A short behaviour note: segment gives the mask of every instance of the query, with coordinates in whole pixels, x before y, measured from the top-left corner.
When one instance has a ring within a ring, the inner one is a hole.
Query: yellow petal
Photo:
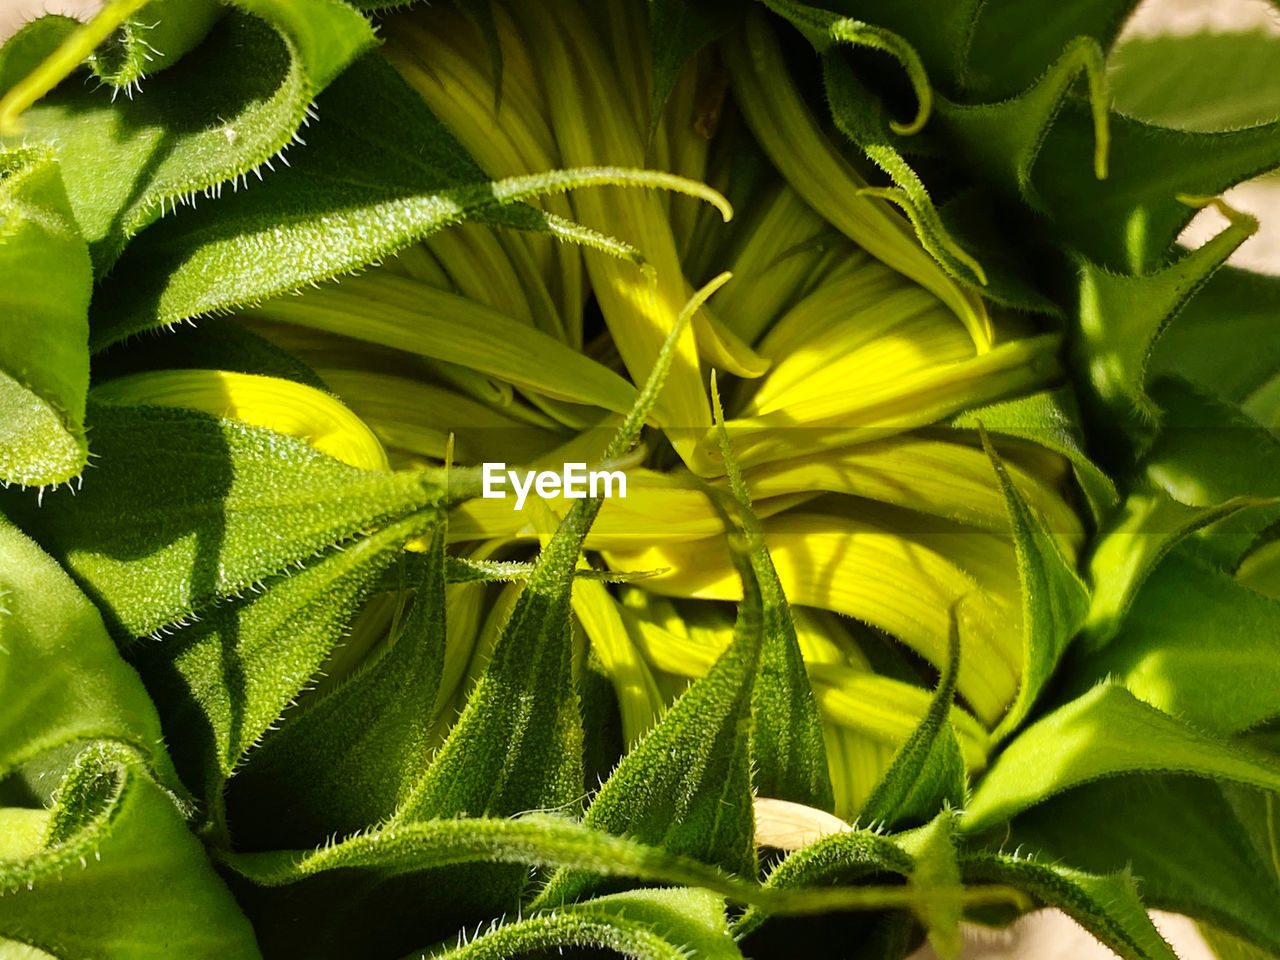
[[[646,662],[633,642],[622,617],[622,613],[604,585],[598,581],[577,578],[572,587],[572,604],[574,613],[613,684],[618,700],[624,741],[629,747],[652,727],[664,709],[663,699]]]
[[[386,445],[419,455],[443,460],[446,442],[451,433],[455,438],[455,462],[466,464],[509,459],[516,464],[530,462],[560,445],[561,437],[509,415],[510,407],[500,411],[449,389],[400,376],[318,366],[317,374],[370,426]]]
[[[371,429],[336,399],[312,387],[281,378],[226,371],[190,369],[141,373],[115,379],[93,388],[94,398],[115,403],[146,404],[195,409],[220,417],[235,420],[304,439],[315,448],[349,465],[372,470],[389,470],[386,452]]]
[[[302,296],[280,298],[244,312],[246,316],[302,325],[457,364],[502,379],[518,387],[566,401],[597,406],[625,414],[634,403],[636,389],[621,377],[550,336],[475,301],[400,276],[374,271],[321,287]]]
[[[931,365],[921,356],[911,356],[917,348],[906,336],[897,339],[898,354],[890,356],[891,343],[868,348],[867,355],[878,355],[885,365],[895,364],[913,371],[889,380],[877,373],[863,386],[852,372],[843,377],[834,375],[844,369],[843,361],[831,363],[831,375],[822,378],[828,389],[822,393],[815,383],[789,391],[786,405],[776,398],[769,413],[731,420],[726,425],[741,466],[746,467],[882,438],[936,421],[964,409],[982,405],[1038,386],[1057,375],[1059,338],[1054,334],[999,345],[984,355]],[[706,435],[693,468],[704,475],[723,472],[713,435]]]
[[[989,350],[994,336],[982,297],[958,283],[921,247],[909,223],[884,201],[859,194],[868,185],[828,139],[792,81],[776,39],[758,18],[749,18],[746,42],[726,43],[722,48],[731,70],[738,105],[767,155],[799,195],[856,243],[889,266],[935,293],[963,322],[978,352]]]
[[[946,663],[950,608],[962,597],[973,594],[961,612],[962,659],[958,684],[960,692],[986,724],[996,721],[1015,694],[1021,670],[1020,628],[1007,607],[982,590],[975,578],[916,537],[841,517],[790,513],[765,521],[765,538],[786,595],[794,603],[825,608],[863,620],[897,637],[940,668]],[[669,543],[626,551],[606,551],[606,559],[613,568],[655,570],[667,567],[669,571],[645,580],[643,588],[676,596],[723,600],[741,600],[741,583],[721,537],[685,543]]]

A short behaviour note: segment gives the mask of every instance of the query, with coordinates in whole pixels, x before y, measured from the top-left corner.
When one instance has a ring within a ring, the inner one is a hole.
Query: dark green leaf
[[[1035,208],[1040,204],[1030,177],[1047,134],[1070,91],[1082,75],[1087,82],[1095,149],[1089,165],[1098,179],[1106,177],[1109,143],[1103,53],[1095,39],[1079,35],[1052,53],[1054,61],[1029,85],[993,102],[970,104],[938,99],[937,112],[942,134],[958,154],[955,159],[967,165],[976,179],[992,182],[1010,196],[1018,196]]]
[[[684,65],[705,46],[725,31],[733,23],[735,8],[731,0],[648,0],[650,45],[652,52],[653,85],[650,94],[650,124],[655,126]]]
[[[1058,794],[1092,781],[1131,774],[1179,773],[1280,791],[1280,764],[1264,754],[1203,733],[1142,702],[1116,684],[1103,684],[1041,719],[1011,741],[975,791],[959,824],[966,833],[979,834]]]
[[[526,229],[563,231],[563,225],[530,207],[514,203],[520,196],[497,198],[493,182],[474,162],[419,97],[381,56],[372,53],[353,63],[317,102],[325,121],[308,128],[306,149],[291,152],[289,168],[273,172],[264,182],[155,225],[137,238],[103,285],[94,303],[93,340],[96,350],[136,332],[258,301],[360,268],[438,230],[466,219],[480,219]],[[550,183],[573,184],[550,174],[530,180],[527,192],[536,192]]]
[[[486,669],[469,696],[465,709],[424,775],[395,815],[399,823],[441,816],[503,816],[536,809],[558,809],[571,806],[582,795],[582,728],[573,676],[570,612],[571,585],[582,542],[599,507],[599,500],[586,500],[575,503],[541,554],[499,636]]]
[[[93,358],[93,374],[95,385],[118,376],[145,371],[185,369],[223,370],[276,377],[291,380],[330,393],[328,386],[301,360],[235,321],[227,319],[205,318],[198,326],[183,325],[160,336],[140,337],[99,354]]]
[[[130,85],[141,88],[141,79],[172,65],[203,40],[214,23],[227,9],[217,0],[151,0],[121,25],[107,41],[96,50],[88,62],[95,75],[110,85],[124,88],[129,97],[133,95]]]
[[[755,874],[749,759],[749,732],[752,683],[759,666],[762,641],[761,613],[758,596],[754,605],[748,599],[741,603],[733,640],[705,677],[694,682],[675,702],[659,723],[624,757],[593,800],[584,818],[585,825],[616,834],[623,834],[668,851],[719,865],[747,877]],[[590,876],[564,870],[555,875],[537,902],[550,907],[579,897],[593,886]]]
[[[319,701],[286,719],[281,728],[270,735],[229,784],[228,803],[232,824],[238,838],[258,846],[293,847],[318,842],[328,834],[347,835],[390,817],[423,773],[430,758],[429,741],[445,645],[444,523],[434,530],[425,562],[408,585],[413,590],[411,611],[387,650]],[[251,838],[236,817],[239,810],[247,824],[268,823],[264,836]]]
[[[1208,506],[1187,506],[1148,480],[1138,484],[1096,539],[1088,563],[1094,589],[1091,607],[1080,639],[1083,649],[1096,650],[1107,644],[1121,627],[1131,604],[1148,576],[1176,545],[1199,530],[1206,529],[1241,511],[1258,507],[1259,501],[1249,498],[1234,498]]]
[[[765,888],[771,890],[786,890],[813,887],[834,882],[855,883],[876,874],[882,873],[906,878],[914,868],[914,858],[886,837],[874,831],[853,829],[828,835],[790,854],[772,869],[765,883]],[[769,916],[768,910],[754,906],[745,912],[734,928],[740,940],[756,930]]]
[[[914,863],[908,882],[921,894],[921,905],[917,908],[918,916],[928,933],[929,944],[942,960],[954,960],[960,953],[963,943],[961,931],[962,903],[946,896],[961,890],[961,874],[954,833],[955,813],[947,808],[910,836],[902,838],[901,843],[913,855]]]
[[[220,827],[223,814],[222,794],[226,780],[308,684],[342,638],[359,605],[406,542],[438,522],[438,515],[428,509],[408,516],[306,563],[302,570],[266,579],[244,599],[223,601],[200,611],[193,623],[162,640],[144,640],[130,647],[130,658],[143,675],[159,708],[168,740],[183,745],[179,768],[189,786],[207,800],[210,813]],[[310,823],[299,823],[298,829],[305,832]]]
[[[1226,736],[1250,729],[1280,712],[1280,603],[1240,585],[1232,577],[1179,552],[1167,558],[1147,580],[1114,639],[1098,653],[1081,661],[1079,687],[1110,676],[1140,699],[1207,732]]]
[[[911,906],[921,902],[921,892],[892,887],[841,885],[882,871],[907,876],[915,860],[885,837],[865,830],[836,834],[792,855],[775,872],[775,878],[763,887],[754,880],[732,877],[716,867],[630,839],[595,830],[569,818],[539,812],[514,818],[450,818],[388,824],[318,849],[219,854],[220,860],[239,874],[264,887],[288,886],[326,873],[375,868],[387,875],[417,873],[467,864],[514,864],[529,867],[562,867],[602,877],[619,877],[704,888],[734,901],[779,914],[809,914],[831,909],[871,909],[889,906]],[[967,894],[955,890],[937,899],[959,902],[1009,902],[1009,892],[980,889]]]
[[[288,144],[308,115],[311,101],[353,58],[373,44],[373,32],[362,16],[337,0],[238,0],[240,10],[217,24],[199,50],[149,81],[144,97],[116,97],[109,85],[95,90],[74,78],[23,114],[24,138],[49,143],[62,164],[73,213],[88,242],[99,273],[115,261],[128,238],[181,201],[259,168]]]
[[[964,80],[972,95],[979,94],[985,99],[1001,99],[1015,95],[1039,79],[1048,65],[1071,43],[1085,37],[1104,50],[1109,49],[1137,0],[1085,0],[1049,7],[1012,0],[988,0],[982,6],[971,36],[965,46],[967,59]]]
[[[440,960],[502,960],[527,954],[536,956],[567,947],[603,949],[636,960],[686,960],[691,957],[708,960],[741,960],[742,956],[725,922],[723,901],[704,891],[681,889],[635,891],[598,898],[539,916],[504,924],[454,949],[432,954]]]
[[[758,673],[751,687],[751,761],[754,771],[752,779],[756,794],[832,811],[834,801],[820,716],[805,667],[790,610],[764,539],[727,432],[716,382],[712,377],[712,404],[719,446],[745,536],[740,544],[736,535],[730,538],[731,553],[743,585],[744,606],[760,609],[761,642]]]
[[[1179,196],[1214,197],[1234,184],[1271,169],[1280,163],[1280,123],[1220,134],[1193,133],[1163,129],[1117,115],[1110,117],[1110,143],[1107,179],[1098,181],[1093,175],[1094,121],[1086,109],[1070,102],[1065,105],[1047,136],[1033,174],[1035,190],[1052,220],[1059,241],[1105,269],[1144,275],[1168,261],[1173,241],[1196,211],[1179,200]]]
[[[198,413],[168,408],[112,406],[92,405],[89,417],[99,458],[79,493],[55,492],[39,510],[33,496],[9,497],[10,515],[72,572],[102,609],[109,626],[126,638],[138,637],[171,624],[221,597],[233,595],[327,548],[382,523],[446,502],[443,473],[383,473],[352,468],[314,450],[303,440]]]
[[[963,803],[965,792],[965,768],[959,745],[950,721],[961,657],[957,611],[953,609],[951,615],[947,664],[921,722],[896,752],[890,766],[882,776],[860,811],[860,819],[891,826],[906,821],[932,820],[944,803],[958,808]]]
[[[1040,904],[1063,910],[1102,942],[1127,960],[1178,960],[1151,922],[1132,877],[1122,872],[1110,875],[1092,874],[1060,864],[993,853],[974,853],[962,858],[962,875],[966,882],[1007,883],[1027,892]]]
[[[892,0],[827,0],[821,5],[836,13],[861,20],[898,35],[917,52],[932,82],[945,93],[955,93],[963,73],[966,48],[982,3],[978,0],[927,0],[907,6]]]
[[[1280,278],[1252,273],[1227,266],[1219,271],[1194,295],[1176,321],[1162,335],[1150,357],[1149,373],[1153,378],[1176,373],[1234,403],[1243,403],[1250,394],[1268,381],[1280,365]]]
[[[1055,539],[1012,482],[1005,467],[983,428],[982,439],[1008,507],[1017,559],[1023,609],[1023,674],[1015,700],[993,734],[998,739],[1011,733],[1026,719],[1041,692],[1048,684],[1069,643],[1083,623],[1089,608],[1089,594]]]
[[[1261,500],[1280,498],[1280,439],[1232,404],[1206,395],[1177,379],[1157,381],[1150,390],[1153,398],[1165,412],[1162,433],[1146,457],[1143,468],[1151,483],[1164,490],[1176,502],[1195,508],[1214,508],[1232,502],[1254,508],[1239,510],[1199,535],[1199,545],[1219,559],[1229,569],[1233,569],[1259,536],[1280,514],[1280,509]]]
[[[289,884],[329,871],[374,867],[389,873],[406,873],[470,863],[503,863],[537,867],[570,866],[599,875],[629,877],[659,882],[695,885],[750,896],[751,884],[732,880],[710,866],[623,838],[593,830],[567,818],[545,814],[530,814],[510,819],[454,817],[386,825],[319,849],[222,854],[223,862],[259,885],[274,886]]]
[[[1141,885],[1143,900],[1150,907],[1173,911],[1217,923],[1274,951],[1280,950],[1280,888],[1271,865],[1259,855],[1216,784],[1185,777],[1138,778],[1092,784],[1055,800],[1014,822],[1014,840],[1093,872],[1130,872]]]

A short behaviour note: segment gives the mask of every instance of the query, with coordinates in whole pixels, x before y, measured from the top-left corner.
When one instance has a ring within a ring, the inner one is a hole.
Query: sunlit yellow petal
[[[958,689],[984,722],[996,721],[1016,690],[1021,670],[1020,634],[1008,611],[983,592],[977,580],[932,548],[899,532],[848,519],[790,512],[765,521],[765,537],[786,595],[792,602],[837,611],[877,626],[906,643],[939,668],[946,662],[950,607],[962,597],[973,594],[961,612],[962,657]],[[622,569],[670,569],[645,581],[644,588],[679,596],[723,600],[741,600],[742,586],[722,538],[605,552],[610,565]]]
[[[386,453],[373,431],[339,401],[317,389],[287,379],[226,371],[192,369],[155,371],[121,377],[94,388],[93,397],[109,402],[156,405],[188,408],[266,428],[303,439],[318,450],[353,466],[375,470],[389,470]]]

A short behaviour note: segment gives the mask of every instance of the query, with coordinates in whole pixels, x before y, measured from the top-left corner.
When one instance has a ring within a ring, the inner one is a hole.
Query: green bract
[[[712,960],[957,955],[964,923],[1003,925],[1042,905],[1060,908],[1125,960],[1173,959],[1147,910],[1190,915],[1222,958],[1280,956],[1280,279],[1222,265],[1258,224],[1218,198],[1227,187],[1280,166],[1275,39],[1264,33],[1116,41],[1134,3],[1031,0],[443,0],[430,4],[328,0],[112,0],[91,24],[41,17],[0,46],[0,793],[0,954],[61,960],[502,958],[551,954]],[[555,476],[573,466],[625,475],[626,495],[538,488],[520,500],[489,496],[483,463],[504,477]],[[1175,240],[1200,207],[1225,214],[1227,226],[1196,250]]]

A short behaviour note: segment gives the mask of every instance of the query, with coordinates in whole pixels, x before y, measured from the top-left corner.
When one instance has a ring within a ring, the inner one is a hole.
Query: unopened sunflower
[[[0,338],[0,804],[0,956],[88,958],[500,958],[563,952],[644,958],[905,957],[923,944],[954,957],[964,922],[1003,926],[1032,908],[1058,906],[1123,958],[1173,958],[1146,910],[1188,914],[1221,957],[1280,955],[1276,718],[1280,713],[1279,289],[1270,278],[1221,266],[1257,223],[1215,197],[1229,185],[1280,164],[1280,130],[1221,95],[1226,132],[1192,132],[1148,95],[1142,120],[1111,110],[1106,61],[1132,4],[1055,12],[1042,4],[641,0],[458,0],[377,13],[335,0],[113,0],[91,24],[42,17],[0,47],[0,265],[11,318]],[[1174,239],[1201,206],[1226,215],[1223,232],[1194,251]],[[1156,59],[1123,44],[1116,80],[1156,84]]]

